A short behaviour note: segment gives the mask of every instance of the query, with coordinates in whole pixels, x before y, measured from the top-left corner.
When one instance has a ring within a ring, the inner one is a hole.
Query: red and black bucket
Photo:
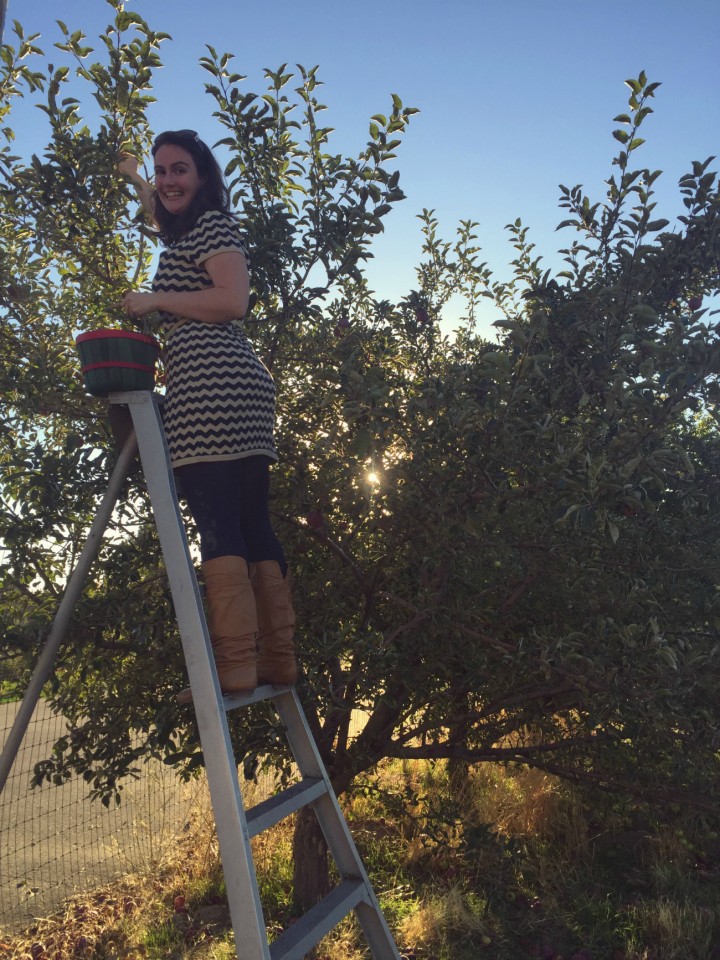
[[[153,337],[145,334],[116,329],[102,329],[79,335],[76,339],[86,390],[94,396],[106,397],[110,392],[153,390],[155,382],[155,367],[159,352],[159,345]]]

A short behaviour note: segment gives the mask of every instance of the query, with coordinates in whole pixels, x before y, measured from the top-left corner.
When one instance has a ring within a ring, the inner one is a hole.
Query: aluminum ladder
[[[109,402],[128,406],[169,580],[188,672],[216,825],[238,960],[300,960],[353,909],[356,913],[374,960],[401,960],[331,785],[294,687],[261,686],[249,695],[223,697],[218,684],[202,602],[179,508],[157,397],[146,391],[110,394]],[[313,809],[336,865],[341,882],[323,899],[269,945],[249,840],[307,804]],[[302,779],[246,812],[240,790],[236,763],[225,712],[268,699],[280,718]]]

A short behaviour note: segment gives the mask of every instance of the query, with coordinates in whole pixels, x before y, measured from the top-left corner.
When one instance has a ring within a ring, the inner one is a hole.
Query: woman
[[[248,307],[249,285],[245,249],[236,218],[229,211],[229,193],[219,166],[208,146],[191,129],[160,133],[153,147],[154,189],[138,174],[138,160],[124,153],[117,167],[136,187],[144,206],[150,210],[164,246],[150,292],[127,291],[122,306],[132,318],[158,311],[165,331],[166,396],[163,417],[173,468],[199,531],[210,631],[220,685],[224,693],[248,692],[259,683],[295,684],[297,668],[293,635],[295,621],[284,552],[272,528],[268,510],[269,466],[277,457],[273,436],[275,391],[271,376],[256,355],[239,324]]]

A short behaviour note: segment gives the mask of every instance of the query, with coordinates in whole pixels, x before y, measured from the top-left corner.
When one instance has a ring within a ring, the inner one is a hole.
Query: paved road
[[[157,762],[147,764],[144,777],[127,783],[120,806],[107,809],[100,802],[87,799],[87,785],[78,777],[59,787],[46,784],[32,791],[28,785],[35,762],[48,756],[54,741],[66,730],[63,718],[53,715],[46,703],[39,704],[0,800],[0,928],[9,932],[20,930],[37,917],[49,916],[67,896],[92,889],[116,876],[130,872],[148,870],[161,859],[192,811],[202,788],[180,784],[170,769]],[[4,744],[19,704],[0,704],[0,745]]]

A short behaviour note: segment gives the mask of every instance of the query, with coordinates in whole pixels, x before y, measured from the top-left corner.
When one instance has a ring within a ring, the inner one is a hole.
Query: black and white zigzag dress
[[[277,456],[273,435],[275,406],[275,390],[271,375],[256,355],[239,322],[207,323],[163,313],[161,317],[166,331],[166,395],[163,417],[173,467],[205,461],[231,460],[261,454],[276,460]],[[193,228],[176,244],[162,251],[153,284],[154,291],[192,292],[207,288],[213,284],[203,265],[208,258],[220,253],[245,250],[237,221],[232,215],[217,211],[208,211],[201,215]]]

